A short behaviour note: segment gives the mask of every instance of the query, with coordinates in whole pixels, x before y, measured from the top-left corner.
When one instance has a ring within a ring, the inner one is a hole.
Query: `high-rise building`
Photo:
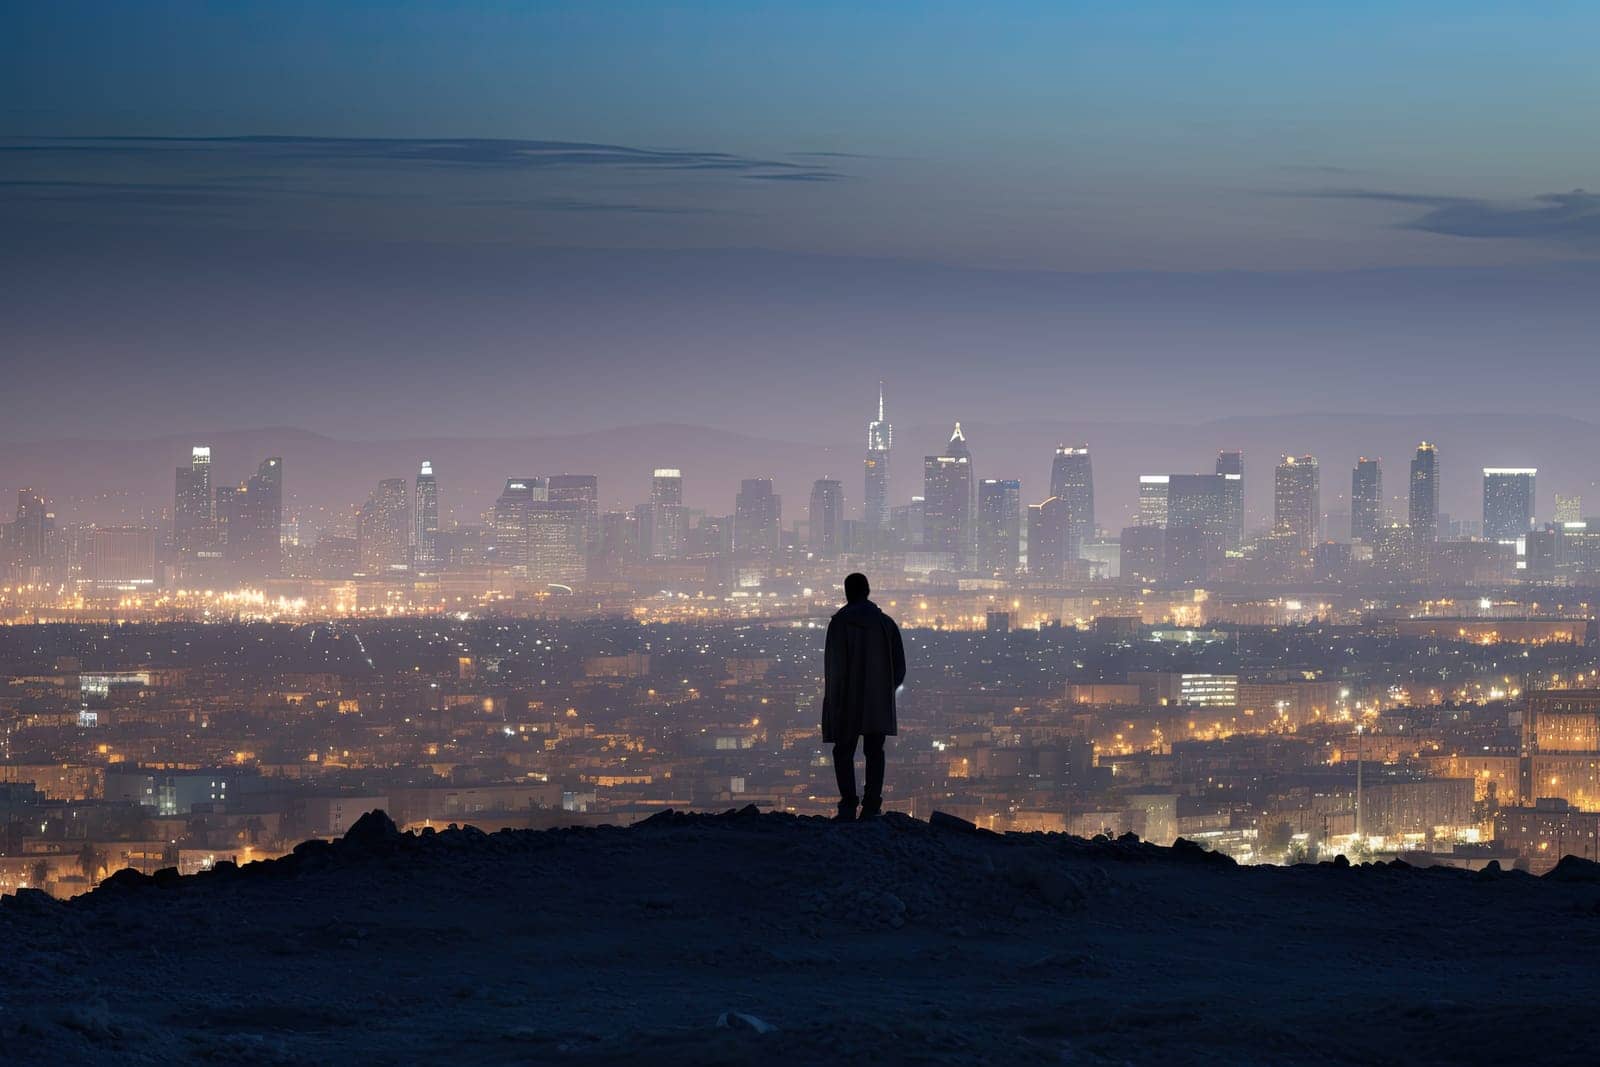
[[[18,562],[25,567],[43,567],[47,558],[47,532],[49,525],[49,511],[43,496],[29,487],[18,491],[15,521],[11,531],[14,548]]]
[[[585,556],[592,555],[598,545],[599,533],[599,497],[597,476],[590,474],[559,474],[550,476],[547,483],[548,499],[553,502],[574,503],[583,518]]]
[[[1440,492],[1437,449],[1424,440],[1418,447],[1410,466],[1409,518],[1413,547],[1419,551],[1425,551],[1425,546],[1438,540]]]
[[[810,496],[808,516],[809,548],[812,555],[821,558],[832,558],[844,552],[844,526],[845,504],[842,483],[837,479],[822,478],[815,481]]]
[[[1138,507],[1137,525],[1164,527],[1167,521],[1169,475],[1162,475],[1140,475],[1139,480]]]
[[[581,582],[586,574],[585,541],[587,518],[582,500],[569,499],[557,500],[548,498],[528,501],[525,512],[526,574],[531,582],[569,586]]]
[[[378,575],[405,569],[409,563],[410,537],[408,486],[404,478],[383,479],[359,511],[357,523],[357,547],[360,570],[365,574]]]
[[[423,459],[415,480],[413,498],[413,556],[416,569],[426,571],[436,570],[442,562],[439,555],[439,504],[437,480],[431,461]]]
[[[135,588],[154,585],[156,578],[156,530],[147,526],[120,525],[116,526],[96,526],[88,535],[88,557],[80,580],[91,585],[114,588]]]
[[[924,546],[928,551],[950,553],[957,568],[965,567],[972,559],[976,542],[975,516],[976,486],[969,448],[958,421],[943,454],[926,456],[924,460],[924,491],[923,520]]]
[[[1159,581],[1164,577],[1166,568],[1165,561],[1166,536],[1163,527],[1152,524],[1142,524],[1123,529],[1120,536],[1120,577],[1125,580],[1148,582]]]
[[[1494,468],[1484,467],[1483,472],[1483,537],[1491,541],[1514,542],[1526,535],[1532,527],[1535,505],[1535,490],[1536,468]]]
[[[1352,472],[1350,535],[1352,540],[1371,546],[1377,543],[1378,533],[1383,525],[1382,477],[1380,460],[1361,457]]]
[[[1069,561],[1077,559],[1082,545],[1094,537],[1096,529],[1091,452],[1086,444],[1077,446],[1058,445],[1052,466],[1051,479],[1051,495],[1062,500],[1066,510],[1065,552]]]
[[[1308,556],[1318,539],[1320,516],[1320,483],[1318,461],[1314,456],[1286,456],[1275,469],[1274,504],[1274,534],[1287,540],[1292,551]]]
[[[189,466],[177,468],[174,507],[174,546],[182,560],[191,562],[212,546],[214,539],[214,500],[211,469],[211,450],[209,446],[193,446]]]
[[[1554,521],[1558,523],[1578,522],[1582,520],[1582,498],[1578,495],[1567,496],[1562,494],[1555,494],[1555,506]]]
[[[1167,491],[1165,574],[1169,580],[1180,582],[1200,582],[1212,576],[1226,553],[1232,518],[1228,510],[1230,477],[1225,474],[1175,474],[1169,476]]]
[[[977,554],[978,570],[986,575],[1009,579],[1018,572],[1022,529],[1021,524],[1020,482],[1013,479],[985,479],[979,482],[977,513]]]
[[[1225,548],[1231,550],[1240,548],[1244,541],[1245,523],[1243,490],[1244,464],[1242,451],[1224,450],[1219,452],[1215,462],[1215,473],[1224,478],[1224,506]]]
[[[656,559],[679,559],[684,555],[687,531],[683,503],[681,470],[676,468],[656,468],[653,473],[649,507],[648,555]]]
[[[880,380],[877,417],[869,422],[867,448],[864,464],[865,476],[863,503],[863,521],[871,536],[887,528],[890,516],[890,455],[894,427],[886,420],[884,406],[884,384]]]
[[[1051,580],[1061,579],[1065,575],[1068,562],[1070,514],[1070,507],[1059,497],[1053,496],[1038,504],[1029,505],[1027,520],[1028,544],[1028,572],[1030,576]]]
[[[221,486],[217,491],[217,527],[233,577],[249,580],[273,579],[282,575],[282,509],[283,463],[280,457],[270,457],[260,463],[257,471],[244,485],[227,494]]]
[[[775,493],[772,480],[767,478],[743,479],[735,503],[733,538],[733,556],[741,560],[773,561],[777,558],[781,544],[781,498]]]
[[[492,536],[489,552],[491,565],[497,569],[525,574],[528,560],[528,516],[531,505],[536,501],[544,501],[549,498],[545,478],[527,476],[508,478],[495,502],[491,518]]]

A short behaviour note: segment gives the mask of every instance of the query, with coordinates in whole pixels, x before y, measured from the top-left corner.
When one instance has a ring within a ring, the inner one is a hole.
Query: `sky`
[[[1416,413],[1422,437],[1430,420],[1486,411],[1588,417],[1599,382],[1600,169],[1591,119],[1600,107],[1600,9],[1591,4],[1359,3],[614,4],[8,2],[0,7],[0,348],[7,369],[0,441],[288,426],[355,438],[556,434],[673,421],[814,444],[860,440],[878,378],[892,381],[902,423],[1116,420],[1171,422],[1329,411]]]

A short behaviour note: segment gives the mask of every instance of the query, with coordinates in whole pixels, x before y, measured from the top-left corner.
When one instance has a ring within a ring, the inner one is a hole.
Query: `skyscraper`
[[[971,560],[975,545],[975,501],[976,487],[969,448],[958,421],[943,454],[926,456],[924,460],[924,508],[923,513],[924,547],[930,551],[951,553],[956,568],[965,567]]]
[[[1274,515],[1274,534],[1287,540],[1292,551],[1308,555],[1318,539],[1320,516],[1320,484],[1318,462],[1315,457],[1307,455],[1302,457],[1284,456],[1275,470]]]
[[[1575,522],[1582,521],[1582,498],[1578,495],[1569,496],[1557,493],[1555,497],[1554,521],[1558,523]]]
[[[984,479],[979,483],[977,513],[977,552],[978,570],[985,575],[1009,579],[1018,572],[1021,535],[1020,481],[1012,479]]]
[[[1225,554],[1231,528],[1228,488],[1233,483],[1226,474],[1175,474],[1169,476],[1167,494],[1165,572],[1168,579],[1179,582],[1200,582],[1213,575]]]
[[[213,491],[211,472],[211,450],[209,446],[193,446],[189,466],[177,468],[174,507],[174,546],[182,560],[191,562],[212,545],[214,528]]]
[[[587,557],[597,549],[599,537],[599,501],[597,476],[590,474],[559,474],[549,476],[547,485],[548,499],[553,502],[563,502],[575,504],[583,519],[584,550]]]
[[[1351,539],[1371,546],[1377,543],[1378,533],[1383,524],[1382,478],[1380,460],[1361,457],[1352,472],[1351,505]]]
[[[649,510],[648,551],[650,557],[657,559],[678,559],[683,556],[686,542],[686,532],[682,500],[682,470],[675,468],[656,468],[653,473]]]
[[[812,555],[822,558],[831,558],[843,552],[845,502],[842,484],[838,479],[822,478],[814,482],[810,498],[808,515],[809,547]]]
[[[733,539],[733,553],[736,559],[747,560],[772,561],[777,558],[781,544],[781,498],[775,493],[772,480],[767,478],[743,479],[735,504]]]
[[[1140,475],[1139,480],[1138,507],[1137,525],[1164,527],[1167,521],[1169,475],[1162,475]]]
[[[1535,505],[1535,488],[1536,468],[1487,468],[1483,469],[1483,537],[1489,540],[1503,542],[1514,542],[1528,533],[1532,525]]]
[[[888,527],[890,513],[890,456],[893,428],[885,416],[884,384],[880,380],[877,417],[869,422],[867,447],[864,465],[865,477],[863,504],[863,522],[871,535]]]
[[[438,487],[435,474],[430,460],[424,459],[421,463],[415,482],[413,498],[413,553],[416,569],[430,571],[436,569],[440,563],[438,547],[439,525]]]
[[[1058,498],[1064,503],[1066,525],[1064,550],[1069,561],[1077,559],[1083,544],[1094,537],[1096,529],[1092,464],[1087,444],[1076,446],[1058,446],[1052,466],[1051,479],[1051,496]]]
[[[1425,546],[1437,541],[1439,528],[1439,480],[1437,450],[1434,446],[1424,441],[1418,447],[1410,465],[1409,521],[1413,546],[1420,552],[1426,551]]]
[[[586,516],[583,501],[569,498],[560,500],[548,498],[528,501],[525,509],[526,571],[529,580],[536,583],[570,586],[583,580],[586,574],[586,554],[585,550]]]
[[[234,577],[251,581],[279,577],[282,572],[282,506],[283,464],[281,458],[270,457],[258,464],[258,470],[245,484],[230,494],[225,534],[226,556]],[[223,490],[218,488],[219,528],[222,524]]]
[[[1053,496],[1038,504],[1029,506],[1027,520],[1028,542],[1028,572],[1030,576],[1050,580],[1058,580],[1064,576],[1067,562],[1069,510],[1065,502],[1059,497]]]
[[[357,544],[360,569],[364,574],[377,575],[406,568],[409,560],[410,532],[407,483],[402,477],[381,480],[360,510],[357,523]]]
[[[46,561],[46,546],[48,523],[48,508],[42,495],[28,487],[18,491],[15,521],[11,531],[19,563],[25,568],[45,566]]]
[[[1224,493],[1224,548],[1237,549],[1244,543],[1245,523],[1243,493],[1244,461],[1242,452],[1235,450],[1219,451],[1215,464],[1215,473],[1225,478]]]
[[[496,500],[492,515],[492,540],[489,552],[492,566],[502,570],[525,573],[528,560],[528,516],[530,507],[534,502],[547,500],[547,488],[544,478],[531,477],[507,478],[500,496]]]

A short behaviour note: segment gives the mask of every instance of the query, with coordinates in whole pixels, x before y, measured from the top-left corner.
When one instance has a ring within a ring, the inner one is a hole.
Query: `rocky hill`
[[[63,904],[26,891],[0,907],[0,1047],[7,1063],[327,1062],[588,1063],[1293,1062],[1594,1061],[1600,867],[1570,858],[1549,877],[1388,865],[1243,868],[1194,846],[987,833],[945,816],[847,825],[748,810],[720,815],[663,814],[635,827],[484,833],[469,827],[412,837],[375,812],[338,842],[309,842],[284,859],[185,878],[119,873],[97,891]]]

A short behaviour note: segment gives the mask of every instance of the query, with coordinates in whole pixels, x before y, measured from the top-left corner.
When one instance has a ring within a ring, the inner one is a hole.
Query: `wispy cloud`
[[[464,138],[343,138],[270,136],[34,139],[15,140],[1,147],[6,151],[39,155],[104,153],[123,157],[141,155],[156,159],[203,154],[310,162],[367,161],[515,171],[562,168],[614,168],[632,171],[679,170],[724,171],[747,176],[772,176],[801,171],[832,175],[827,166],[704,150],[649,149],[600,143],[534,140]]]
[[[1581,189],[1563,193],[1545,193],[1517,203],[1448,195],[1408,193],[1354,188],[1350,189],[1327,189],[1290,195],[1312,198],[1369,201],[1406,205],[1422,209],[1420,213],[1397,224],[1401,228],[1440,235],[1482,239],[1515,239],[1567,245],[1600,245],[1600,196]]]

